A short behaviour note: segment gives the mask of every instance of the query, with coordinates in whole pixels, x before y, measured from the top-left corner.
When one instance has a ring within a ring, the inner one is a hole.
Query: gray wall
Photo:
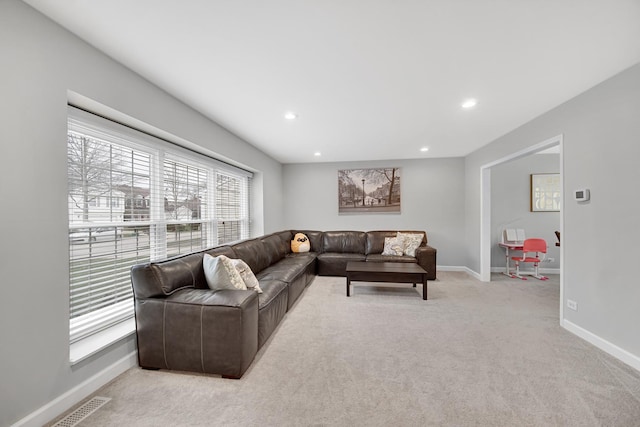
[[[337,230],[415,229],[427,231],[429,244],[438,249],[437,264],[445,266],[464,266],[464,224],[464,160],[460,158],[404,160],[308,164],[289,164],[283,166],[283,182],[285,210],[284,221],[291,228],[304,229]],[[339,169],[375,168],[376,167],[401,167],[401,214],[338,214],[338,189],[337,178]]]
[[[68,262],[66,150],[67,90],[73,91],[227,158],[241,160],[244,165],[258,172],[254,194],[258,203],[253,212],[261,215],[254,223],[257,235],[283,228],[281,207],[282,167],[275,161],[83,42],[22,2],[15,0],[1,0],[0,5],[0,141],[1,145],[0,168],[0,240],[0,270],[2,274],[2,297],[0,301],[0,425],[9,425],[21,419],[136,350],[133,337],[121,341],[95,356],[73,367],[69,366],[68,319]]]
[[[502,231],[506,228],[524,228],[527,237],[545,238],[548,246],[547,259],[554,258],[555,262],[546,262],[541,264],[540,268],[560,268],[560,249],[554,244],[557,240],[553,231],[560,230],[560,212],[530,212],[530,174],[541,173],[560,173],[559,154],[535,154],[495,166],[491,170],[491,263],[492,267],[505,268],[505,251],[497,245],[502,239]]]
[[[563,200],[564,232],[562,236],[564,297],[578,302],[578,311],[564,309],[564,319],[609,343],[631,354],[637,360],[640,356],[640,338],[636,325],[640,324],[640,288],[634,266],[637,261],[638,250],[628,250],[630,243],[640,240],[640,228],[634,226],[640,206],[635,190],[640,178],[638,163],[640,155],[640,63],[541,116],[466,157],[466,187],[467,265],[478,273],[480,262],[480,187],[478,183],[481,166],[563,133],[564,191]],[[591,189],[591,201],[582,205],[572,199],[572,191],[585,187]]]
[[[640,229],[633,226],[639,208],[634,185],[639,181],[640,135],[640,65],[635,66],[462,159],[445,159],[327,164],[288,165],[284,167],[83,42],[18,0],[1,0],[0,5],[0,144],[0,199],[2,204],[0,226],[0,267],[3,293],[0,305],[0,379],[0,425],[8,425],[24,417],[134,351],[133,339],[124,340],[73,368],[68,364],[68,271],[66,187],[66,111],[68,89],[256,170],[253,213],[255,235],[286,228],[348,229],[411,228],[427,230],[431,244],[438,248],[439,265],[466,266],[479,272],[480,210],[479,172],[482,165],[559,134],[564,134],[564,233],[563,237],[565,297],[578,301],[579,311],[564,310],[564,318],[640,358],[640,340],[635,325],[640,324],[640,291],[633,267],[638,251],[621,249],[640,239]],[[401,215],[337,215],[337,170],[341,168],[398,166],[403,168],[403,206]],[[571,198],[571,191],[583,187],[591,188],[592,202],[577,205]]]

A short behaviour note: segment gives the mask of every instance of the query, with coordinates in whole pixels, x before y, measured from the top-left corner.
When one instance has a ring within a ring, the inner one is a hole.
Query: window
[[[70,279],[70,340],[72,344],[133,317],[133,298],[130,280],[130,268],[136,264],[202,249],[249,236],[249,189],[251,174],[245,171],[70,106],[68,124],[68,188]]]
[[[245,222],[243,220],[246,211],[248,207],[247,203],[248,199],[248,189],[239,178],[219,173],[216,176],[216,201],[215,206],[217,222],[217,237],[219,241],[231,241],[240,239]]]

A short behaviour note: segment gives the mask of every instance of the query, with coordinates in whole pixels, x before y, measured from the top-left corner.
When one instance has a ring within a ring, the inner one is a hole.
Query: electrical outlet
[[[570,300],[568,298],[567,303],[567,307],[575,311],[579,310],[578,309],[578,305],[576,301]]]

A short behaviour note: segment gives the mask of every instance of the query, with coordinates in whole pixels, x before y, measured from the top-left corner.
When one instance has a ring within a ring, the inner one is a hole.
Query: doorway
[[[491,282],[491,258],[492,242],[491,235],[492,231],[491,210],[491,169],[496,166],[531,155],[557,146],[559,150],[559,155],[561,186],[563,201],[566,200],[565,196],[563,165],[563,136],[559,135],[506,156],[495,161],[486,164],[481,167],[480,172],[481,189],[480,194],[481,204],[480,208],[481,212],[480,239],[480,280],[487,282]],[[560,247],[560,301],[563,301],[563,273],[564,245]],[[564,235],[563,230],[563,202],[560,209],[560,223],[559,227],[560,235]],[[560,319],[563,319],[563,308],[560,302]]]

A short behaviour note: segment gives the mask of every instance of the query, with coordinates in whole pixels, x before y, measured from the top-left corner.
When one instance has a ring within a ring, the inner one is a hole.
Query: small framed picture
[[[548,173],[544,174],[530,174],[530,198],[531,202],[530,207],[530,212],[555,212],[560,211],[561,201],[561,183],[560,174],[556,173]]]

